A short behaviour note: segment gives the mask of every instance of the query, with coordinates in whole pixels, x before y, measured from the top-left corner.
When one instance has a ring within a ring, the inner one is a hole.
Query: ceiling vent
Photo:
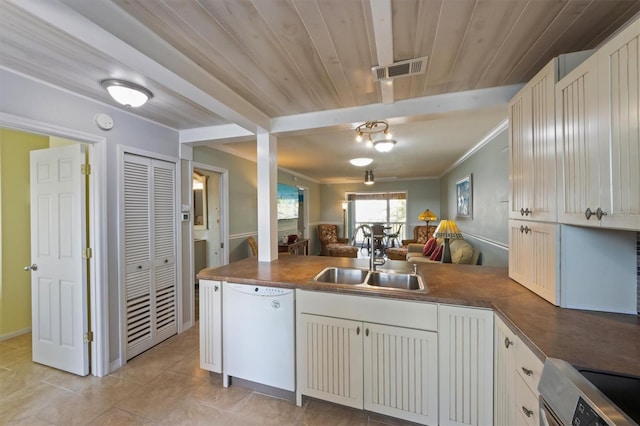
[[[384,80],[407,76],[410,76],[424,73],[426,69],[427,57],[418,58],[396,62],[390,65],[372,67],[372,72],[374,81]]]

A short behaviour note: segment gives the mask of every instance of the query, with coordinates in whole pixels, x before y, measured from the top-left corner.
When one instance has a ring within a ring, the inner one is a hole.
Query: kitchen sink
[[[422,278],[418,274],[395,273],[390,273],[378,271],[369,273],[366,282],[367,285],[379,287],[409,290],[423,290],[424,286]]]
[[[314,277],[312,281],[325,283],[344,284],[360,284],[364,283],[368,273],[367,270],[351,268],[327,267]]]
[[[411,274],[402,272],[388,271],[370,271],[362,269],[353,268],[327,267],[315,276],[310,282],[318,283],[356,285],[366,287],[385,288],[410,291],[425,290],[424,280],[420,274]]]

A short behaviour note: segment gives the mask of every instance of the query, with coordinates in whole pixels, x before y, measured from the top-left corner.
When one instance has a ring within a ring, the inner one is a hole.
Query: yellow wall
[[[30,274],[22,270],[24,266],[30,264],[30,230],[29,151],[36,149],[49,148],[49,137],[31,134],[0,128],[0,192],[1,214],[1,241],[2,245],[1,256],[0,307],[0,336],[17,333],[31,327],[31,297]]]

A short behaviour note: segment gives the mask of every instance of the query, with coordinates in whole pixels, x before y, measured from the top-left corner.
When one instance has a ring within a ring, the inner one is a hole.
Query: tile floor
[[[0,425],[135,425],[142,424],[175,425],[326,425],[332,426],[361,425],[411,425],[406,422],[305,397],[303,407],[297,407],[294,403],[264,395],[238,386],[223,388],[220,377],[199,369],[198,333],[197,326],[166,341],[130,361],[126,366],[105,377],[79,377],[31,362],[31,333],[0,342]]]

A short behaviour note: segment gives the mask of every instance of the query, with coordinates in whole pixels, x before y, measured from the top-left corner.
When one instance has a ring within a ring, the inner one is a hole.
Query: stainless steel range
[[[551,358],[546,359],[538,388],[540,393],[540,420],[542,426],[605,426],[637,425],[640,420],[640,378],[622,376],[608,373],[588,370],[578,370],[563,360]]]

